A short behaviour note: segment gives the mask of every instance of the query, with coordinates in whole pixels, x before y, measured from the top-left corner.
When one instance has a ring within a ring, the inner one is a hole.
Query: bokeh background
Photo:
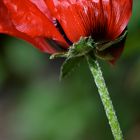
[[[53,60],[49,60],[49,55],[40,52],[29,44],[21,40],[0,34],[0,140],[113,140],[111,132],[95,85],[87,65],[84,60],[78,68],[67,78],[61,82],[59,80],[59,75],[60,67],[63,61],[62,59]],[[126,44],[126,47],[122,56],[114,67],[105,62],[100,62],[114,105],[126,140],[140,140],[140,0],[134,0],[133,16],[129,25],[129,33]]]

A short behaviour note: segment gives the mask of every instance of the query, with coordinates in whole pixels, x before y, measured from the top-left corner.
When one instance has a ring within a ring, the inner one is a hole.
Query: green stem
[[[94,57],[89,54],[86,55],[87,62],[88,60],[89,67],[94,78],[96,85],[98,89],[99,94],[101,99],[107,116],[112,132],[113,135],[115,140],[123,140],[123,138],[122,131],[121,131],[119,123],[114,109],[109,93],[104,80],[101,69],[99,65],[97,60],[94,58],[96,57]]]

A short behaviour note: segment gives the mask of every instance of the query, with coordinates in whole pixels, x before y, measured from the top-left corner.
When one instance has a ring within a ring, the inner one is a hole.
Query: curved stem
[[[121,131],[119,123],[114,109],[109,93],[104,80],[101,69],[98,62],[95,58],[95,57],[89,54],[87,54],[86,57],[87,61],[89,65],[90,70],[94,78],[96,85],[98,89],[99,94],[103,104],[106,114],[107,118],[108,118],[109,124],[111,128],[112,132],[113,135],[115,140],[123,140],[123,138],[122,131]]]

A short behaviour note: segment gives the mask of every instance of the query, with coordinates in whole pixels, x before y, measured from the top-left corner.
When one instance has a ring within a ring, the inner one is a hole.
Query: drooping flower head
[[[58,47],[67,50],[68,47],[79,40],[81,36],[86,37],[90,36],[97,42],[101,42],[99,41],[105,42],[114,40],[120,36],[124,32],[126,28],[131,15],[132,9],[132,0],[23,0],[0,0],[0,33],[4,33],[13,36],[21,38],[31,43],[35,46],[40,49],[44,52],[53,53],[58,52]],[[123,49],[125,39],[117,44],[105,50],[105,52],[109,53],[114,57],[111,61],[115,61],[120,55]]]

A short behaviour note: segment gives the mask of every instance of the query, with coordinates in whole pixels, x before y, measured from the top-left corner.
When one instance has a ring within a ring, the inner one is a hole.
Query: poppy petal
[[[125,44],[125,42],[126,38],[125,38],[120,42],[111,46],[103,51],[97,51],[96,54],[99,58],[109,61],[111,64],[115,64],[115,63],[117,60],[121,55],[123,51]]]
[[[75,42],[79,40],[80,36],[87,36],[92,35],[94,39],[100,40],[104,39],[108,40],[112,40],[119,36],[123,31],[126,27],[128,23],[132,10],[132,0],[80,0],[48,0],[50,1],[46,0],[45,1],[51,13],[60,23],[68,37],[72,42]]]
[[[50,15],[47,12],[43,13],[44,12],[43,7],[42,9],[40,4],[38,7],[36,5],[38,4],[34,1],[24,0],[3,0],[4,3],[8,10],[9,15],[13,24],[17,30],[28,35],[29,36],[33,38],[34,37],[43,37],[50,38],[59,42],[63,44],[65,45],[63,46],[67,46],[67,44],[64,39],[63,37],[56,28],[49,17],[46,17]],[[40,8],[40,9],[38,8],[39,6]]]
[[[8,12],[5,6],[1,0],[0,3],[0,33],[8,34],[9,35],[24,39],[25,40],[29,42],[44,52],[52,53],[57,52],[50,46],[49,45],[43,37],[36,37],[32,38],[26,34],[18,31],[15,27],[11,21],[10,17],[8,15]],[[3,16],[3,15],[7,15],[7,16]]]
[[[109,51],[110,53],[111,55],[112,53],[113,58],[114,59],[110,61],[111,64],[115,64],[115,63],[117,60],[121,55],[124,49],[125,45],[126,38],[125,37],[122,41],[112,46]]]
[[[78,4],[73,5],[72,6],[70,1],[60,1],[60,0],[55,2],[54,0],[45,0],[46,4],[48,7],[52,15],[58,20],[61,25],[67,36],[71,41],[71,42],[75,42],[78,41],[81,36],[85,36],[89,34],[85,33],[87,32],[85,29],[84,24],[83,26],[82,20],[78,13],[77,12],[78,10],[79,12],[82,7],[77,5]],[[88,24],[87,27],[89,27],[90,28]]]
[[[104,15],[108,14],[106,15],[108,16],[106,16],[108,24],[107,25],[107,36],[105,36],[109,39],[114,39],[118,37],[125,29],[131,16],[132,12],[132,0],[109,0],[108,3],[106,1],[102,2],[103,8],[105,12]]]
[[[53,18],[52,18],[48,9],[44,1],[45,0],[38,0],[40,1],[36,0],[28,0],[32,2],[31,3],[35,4],[36,7],[45,15],[46,15],[47,19],[48,17],[53,23]]]

